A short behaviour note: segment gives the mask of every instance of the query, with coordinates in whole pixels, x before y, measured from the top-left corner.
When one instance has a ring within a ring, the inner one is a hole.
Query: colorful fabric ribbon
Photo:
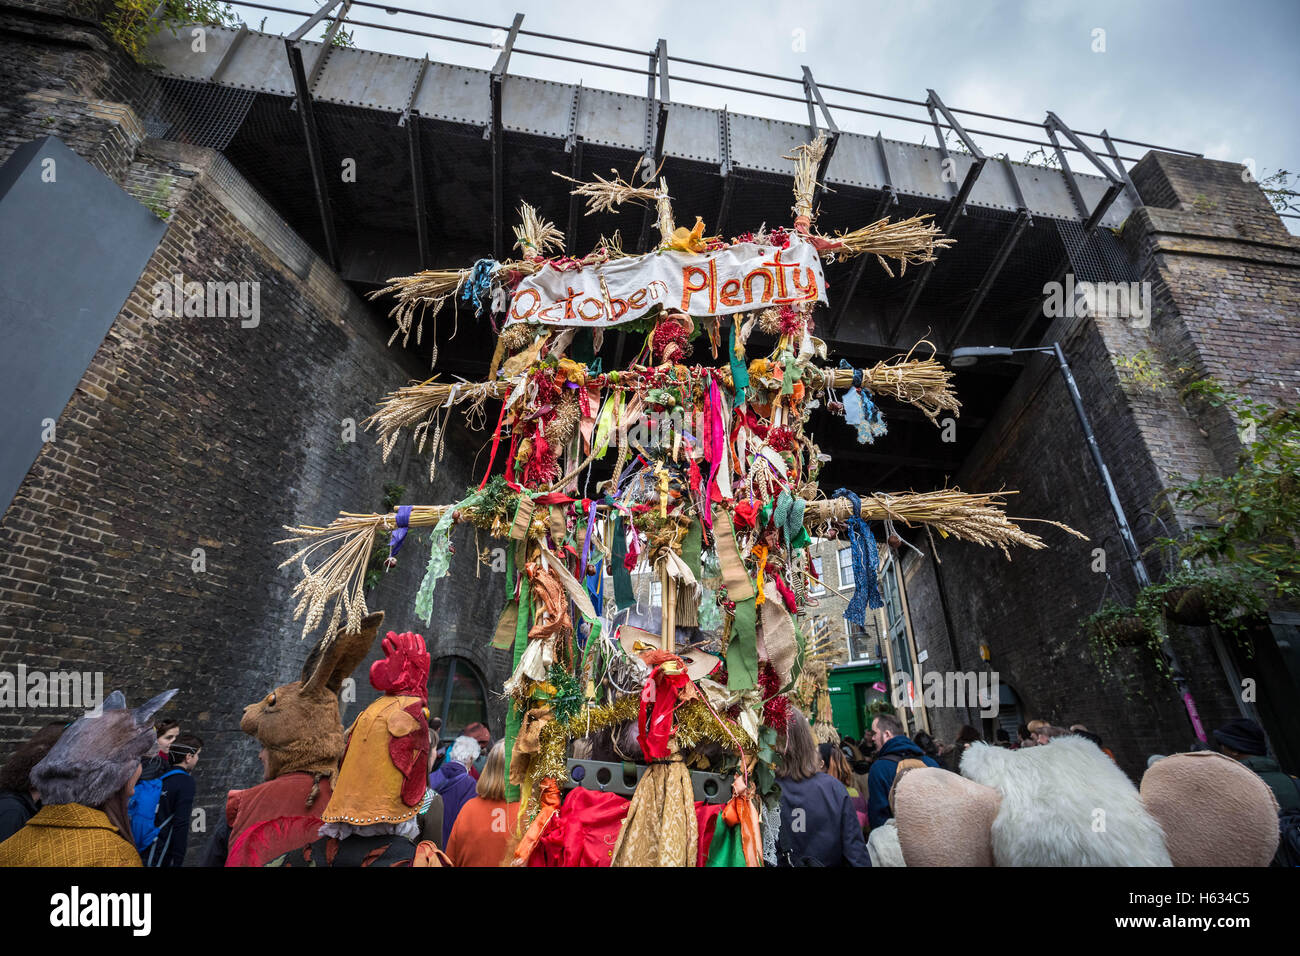
[[[751,554],[755,562],[756,606],[761,606],[765,603],[766,597],[764,590],[764,583],[766,560],[769,550],[765,545],[757,544],[753,547]]]
[[[561,805],[561,793],[557,781],[551,777],[545,777],[540,785],[541,795],[539,811],[532,821],[516,848],[511,862],[511,866],[524,866],[541,838],[547,826],[559,810]]]
[[[637,601],[631,580],[630,571],[626,566],[627,550],[626,532],[623,516],[620,514],[615,518],[611,562],[611,569],[614,585],[614,601],[616,610],[620,611],[636,605]]]
[[[729,347],[729,361],[732,377],[734,394],[733,399],[733,407],[745,404],[745,391],[750,385],[747,366],[744,361],[745,355],[743,347],[738,347],[736,323],[734,320],[730,326]]]
[[[858,495],[844,488],[836,489],[834,497],[847,499],[851,504],[853,512],[846,522],[851,548],[854,577],[854,594],[844,612],[844,618],[865,627],[865,613],[867,608],[877,609],[883,606],[883,600],[879,589],[877,571],[878,556],[876,542],[867,522],[861,518],[861,502]]]
[[[430,555],[425,574],[418,588],[414,603],[414,612],[427,626],[431,624],[433,613],[433,595],[437,582],[450,571],[450,552],[449,539],[456,509],[466,504],[473,495],[465,500],[445,510],[430,535]]]
[[[801,498],[795,497],[787,490],[782,490],[776,500],[773,512],[773,520],[791,549],[796,550],[804,548],[811,544],[811,537],[804,524],[804,516],[807,503]]]
[[[491,277],[497,264],[492,258],[484,258],[477,261],[472,268],[471,274],[464,284],[461,295],[461,300],[473,304],[475,317],[481,317],[484,296],[490,299]]]
[[[721,395],[716,381],[710,378],[708,396],[708,404],[705,422],[705,449],[710,465],[709,475],[704,490],[704,507],[701,517],[706,527],[712,528],[712,518],[708,507],[708,503],[715,480],[720,470],[726,463],[726,432],[721,409]]]
[[[521,575],[516,631],[512,659],[512,672],[520,666],[528,641],[529,620],[532,608],[529,578]],[[512,699],[508,710],[505,737],[505,767],[506,779],[505,794],[507,802],[517,802],[520,797],[520,788],[516,785],[509,783],[511,756],[515,740],[519,733],[523,715],[517,702]]]
[[[660,659],[643,685],[638,718],[638,742],[645,757],[652,760],[666,759],[669,755],[669,741],[673,728],[673,712],[683,688],[689,683],[684,662],[674,655],[661,652],[657,655]],[[677,672],[670,673],[664,669],[666,665]]]
[[[396,528],[391,532],[389,546],[389,558],[395,558],[407,535],[409,528],[409,519],[413,506],[398,506],[395,519]]]

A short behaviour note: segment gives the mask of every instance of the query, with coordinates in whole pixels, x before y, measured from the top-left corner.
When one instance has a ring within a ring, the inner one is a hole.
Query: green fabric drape
[[[611,574],[613,579],[615,606],[620,611],[635,605],[636,600],[630,574],[624,565],[627,550],[624,517],[620,514],[615,518],[611,565]]]
[[[757,687],[758,669],[756,621],[757,617],[756,598],[752,597],[736,603],[733,625],[726,655],[728,681],[727,686],[728,691],[742,691]]]
[[[526,575],[521,578],[517,619],[511,673],[518,668],[528,641],[528,632],[531,626],[532,608],[529,580]],[[518,735],[522,721],[520,710],[512,700],[507,717],[504,746],[506,787],[505,794],[507,802],[517,802],[520,798],[520,787],[509,783],[511,756],[515,739]]]
[[[726,823],[725,814],[720,813],[716,819],[715,827],[705,864],[706,867],[743,867],[747,865],[744,855],[741,829],[740,826],[731,826]]]

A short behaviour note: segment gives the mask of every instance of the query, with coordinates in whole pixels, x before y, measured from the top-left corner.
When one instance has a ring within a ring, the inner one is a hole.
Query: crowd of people
[[[844,736],[837,747],[826,742],[816,747],[808,721],[795,711],[791,720],[782,772],[778,777],[782,791],[782,850],[792,865],[837,866],[901,865],[901,860],[892,859],[888,843],[873,840],[893,819],[895,783],[901,773],[924,766],[960,773],[962,757],[972,745],[985,743],[978,729],[963,724],[950,748],[921,729],[909,738],[897,716],[883,713],[872,720],[870,732],[859,741]],[[1300,780],[1282,771],[1277,761],[1268,755],[1265,734],[1256,722],[1243,718],[1224,723],[1213,735],[1219,752],[1243,764],[1267,784],[1275,796],[1284,827],[1295,827],[1296,814],[1300,814]],[[1016,740],[1000,727],[990,745],[1012,750],[1049,746],[1056,740],[1068,737],[1087,739],[1114,763],[1114,755],[1099,736],[1080,723],[1064,728],[1043,720],[1032,720],[1019,726]],[[1279,863],[1288,861],[1285,838],[1277,852]],[[1210,749],[1198,740],[1189,748],[1192,752]],[[1149,767],[1164,756],[1151,755]]]
[[[171,692],[129,712],[120,700],[101,717],[46,725],[13,752],[0,770],[0,865],[140,865],[168,867],[183,866],[189,847],[196,772],[204,742],[173,719],[148,722]],[[897,780],[912,768],[931,767],[958,773],[969,748],[986,743],[977,729],[963,725],[950,747],[921,730],[908,737],[899,718],[886,712],[873,717],[867,736],[817,744],[807,718],[792,708],[777,779],[780,786],[780,824],[775,846],[779,866],[867,866],[897,863],[887,842],[878,838],[891,826]],[[505,745],[481,723],[473,723],[443,744],[436,719],[428,729],[427,776],[413,821],[390,829],[368,858],[409,865],[417,842],[434,847],[442,865],[480,867],[502,865],[515,835],[519,803],[507,801]],[[1300,813],[1300,785],[1269,756],[1262,728],[1248,719],[1229,721],[1213,733],[1219,751],[1256,773],[1272,790],[1283,813]],[[1051,746],[1061,738],[1084,738],[1115,760],[1098,735],[1079,723],[1065,728],[1038,719],[1019,726],[1016,740],[1000,729],[991,745],[1012,750]],[[278,865],[309,865],[328,849],[319,840],[260,860]],[[230,864],[230,834],[223,825],[201,858],[208,865]],[[306,797],[309,809],[329,782],[317,774]],[[364,828],[324,828],[320,832],[343,838]],[[273,760],[262,750],[269,782]],[[333,862],[337,846],[327,850]]]

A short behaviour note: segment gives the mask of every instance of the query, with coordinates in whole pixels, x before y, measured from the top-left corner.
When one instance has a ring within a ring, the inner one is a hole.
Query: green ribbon
[[[727,648],[726,661],[728,678],[727,689],[732,692],[749,690],[757,686],[758,670],[757,639],[756,627],[757,617],[756,596],[736,602],[731,637]]]
[[[745,391],[750,383],[747,368],[742,357],[738,357],[736,350],[736,324],[733,320],[730,329],[728,353],[730,362],[734,391],[732,407],[745,403]]]
[[[682,540],[680,556],[699,582],[701,575],[702,528],[698,519],[693,519],[688,531]]]
[[[633,606],[637,603],[629,572],[624,565],[627,549],[623,514],[618,514],[615,520],[613,545],[611,563],[611,574],[613,579],[615,606],[620,611]]]
[[[744,855],[742,834],[740,825],[731,826],[726,823],[725,813],[718,813],[714,831],[705,864],[706,867],[743,867],[747,865]]]
[[[528,634],[532,609],[529,578],[525,575],[520,579],[519,612],[517,617],[511,674],[517,670],[528,642]],[[509,783],[510,765],[514,741],[517,737],[522,723],[522,715],[519,707],[512,697],[507,717],[504,745],[505,765],[505,797],[508,802],[517,802],[520,798],[520,787]]]
[[[800,376],[798,367],[791,352],[787,351],[783,353],[784,369],[780,395],[788,395],[793,393],[793,386]]]
[[[507,602],[499,618],[492,644],[495,649],[506,649],[512,647],[516,637],[519,608],[519,599],[514,595],[515,583],[515,566],[513,549],[506,548],[506,582],[505,586]]]

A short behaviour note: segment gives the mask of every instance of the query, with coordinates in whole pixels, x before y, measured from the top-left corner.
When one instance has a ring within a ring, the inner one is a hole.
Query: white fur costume
[[[976,743],[964,753],[961,763],[962,776],[998,790],[1002,798],[991,832],[994,863],[998,866],[1172,866],[1160,825],[1144,808],[1137,789],[1117,766],[1092,742],[1079,737],[1061,737],[1044,746],[1014,751]]]

